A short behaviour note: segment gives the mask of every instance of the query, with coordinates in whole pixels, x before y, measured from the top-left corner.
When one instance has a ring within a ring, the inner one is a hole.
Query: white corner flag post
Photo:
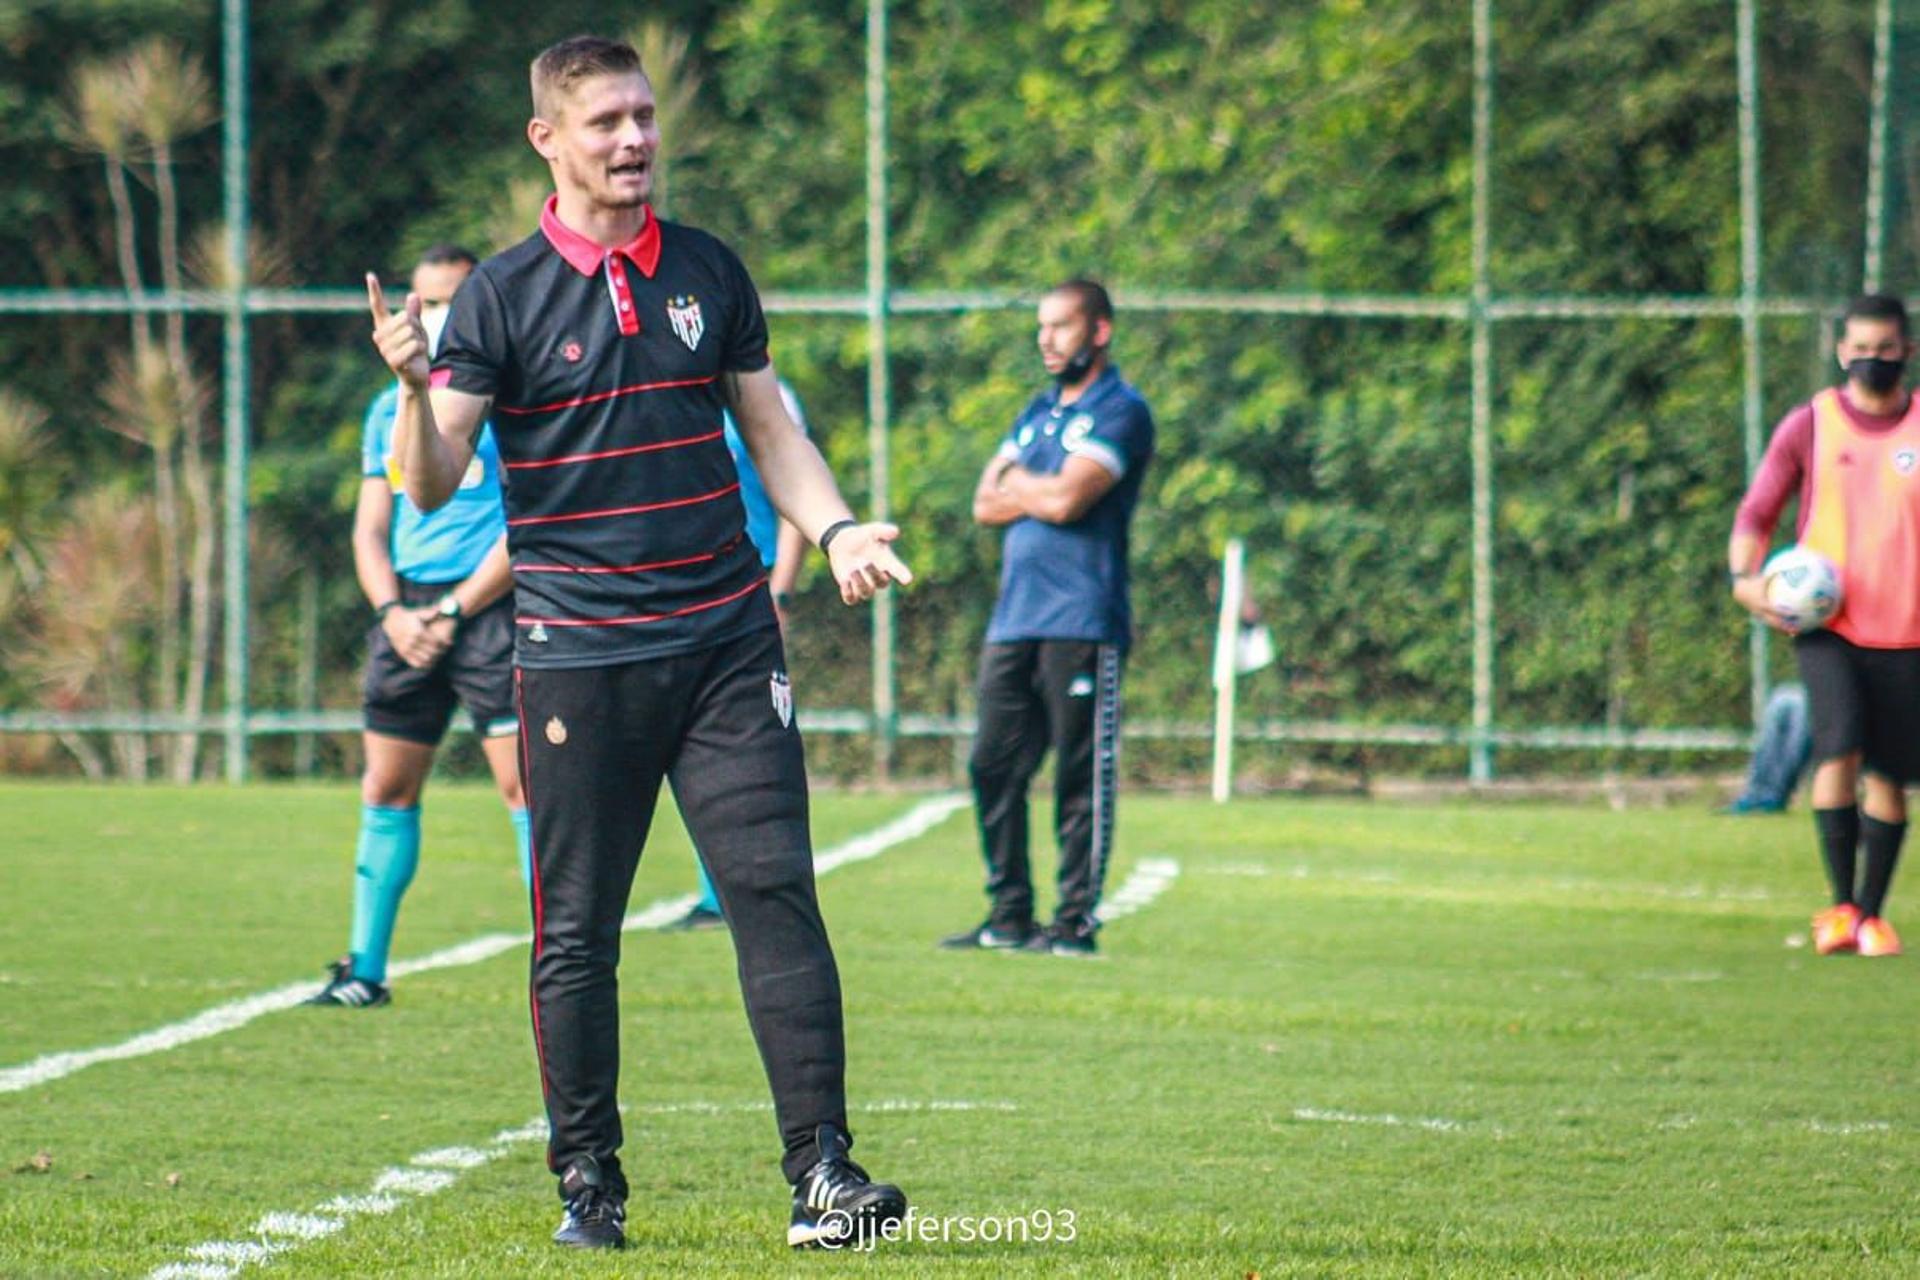
[[[1213,663],[1213,682],[1215,698],[1212,798],[1217,803],[1225,803],[1231,796],[1237,662],[1237,645],[1243,601],[1245,547],[1242,539],[1229,539],[1223,554],[1219,622]]]

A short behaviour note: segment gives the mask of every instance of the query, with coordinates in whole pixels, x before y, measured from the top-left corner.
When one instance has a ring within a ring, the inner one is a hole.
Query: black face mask
[[[1849,362],[1846,366],[1846,373],[1849,379],[1873,394],[1884,394],[1890,391],[1900,382],[1905,366],[1905,360],[1889,360],[1876,357],[1863,357]]]
[[[1079,382],[1086,376],[1102,349],[1089,340],[1074,356],[1070,357],[1055,376],[1057,382],[1064,387]]]

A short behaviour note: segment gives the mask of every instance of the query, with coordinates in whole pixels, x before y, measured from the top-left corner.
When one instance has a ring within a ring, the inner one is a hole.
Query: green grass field
[[[857,1154],[875,1174],[905,1185],[921,1214],[1028,1234],[1027,1242],[904,1241],[870,1255],[788,1254],[775,1138],[724,935],[629,934],[622,974],[631,1250],[584,1257],[547,1244],[559,1211],[536,1139],[494,1140],[540,1113],[524,993],[525,948],[397,981],[394,1007],[368,1012],[283,1009],[211,1038],[0,1093],[0,1276],[520,1276],[539,1275],[1567,1275],[1920,1274],[1914,959],[1819,959],[1789,944],[1821,897],[1807,818],[1729,820],[1701,813],[1261,800],[1219,809],[1195,799],[1127,796],[1110,892],[1146,857],[1177,858],[1181,873],[1158,899],[1107,929],[1098,960],[937,952],[932,940],[979,917],[979,871],[969,815],[820,880],[846,986]],[[318,972],[343,945],[355,800],[347,788],[89,789],[0,786],[0,1073],[62,1051],[103,1047]],[[487,791],[442,786],[429,796],[424,857],[395,945],[401,960],[526,923],[506,820]],[[898,817],[921,798],[820,796],[814,822],[822,849]],[[691,888],[690,853],[669,811],[640,874],[635,907]],[[1071,1211],[1073,1240],[1036,1240],[1040,1211]]]

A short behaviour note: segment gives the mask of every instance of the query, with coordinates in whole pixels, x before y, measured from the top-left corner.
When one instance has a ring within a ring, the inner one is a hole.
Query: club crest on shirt
[[[1029,423],[1021,426],[1016,434],[1015,441],[1017,447],[1023,449],[1031,443],[1034,437],[1034,426]]]
[[[1094,418],[1089,414],[1082,413],[1069,420],[1062,433],[1062,446],[1070,452],[1088,437],[1094,426]]]
[[[666,313],[673,332],[680,338],[690,351],[696,349],[704,332],[704,323],[699,301],[692,294],[668,298],[666,305]]]
[[[577,363],[583,358],[584,349],[581,343],[570,339],[562,347],[560,353],[563,359],[570,363]]]
[[[793,701],[790,679],[784,671],[774,671],[770,678],[771,702],[783,728],[791,726],[793,714]]]
[[[550,744],[557,746],[563,745],[568,739],[568,731],[563,721],[557,715],[550,718],[545,727],[545,735]]]
[[[1920,454],[1910,448],[1905,448],[1895,451],[1892,460],[1895,471],[1903,476],[1913,473],[1917,463],[1920,463]]]

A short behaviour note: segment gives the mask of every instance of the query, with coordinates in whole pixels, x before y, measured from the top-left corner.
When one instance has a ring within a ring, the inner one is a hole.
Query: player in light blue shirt
[[[523,882],[529,878],[529,822],[519,779],[517,721],[513,692],[511,579],[506,550],[501,461],[490,429],[483,429],[467,474],[449,504],[430,514],[422,514],[404,494],[392,439],[399,388],[389,386],[370,405],[363,428],[361,484],[352,537],[356,574],[374,614],[364,686],[362,809],[356,852],[352,926],[348,954],[332,965],[332,979],[308,1004],[362,1009],[388,1003],[387,965],[398,909],[417,868],[420,846],[420,797],[436,751],[458,703],[466,707],[516,831]],[[444,245],[424,254],[411,279],[431,341],[436,342],[453,296],[476,263],[471,253]]]

